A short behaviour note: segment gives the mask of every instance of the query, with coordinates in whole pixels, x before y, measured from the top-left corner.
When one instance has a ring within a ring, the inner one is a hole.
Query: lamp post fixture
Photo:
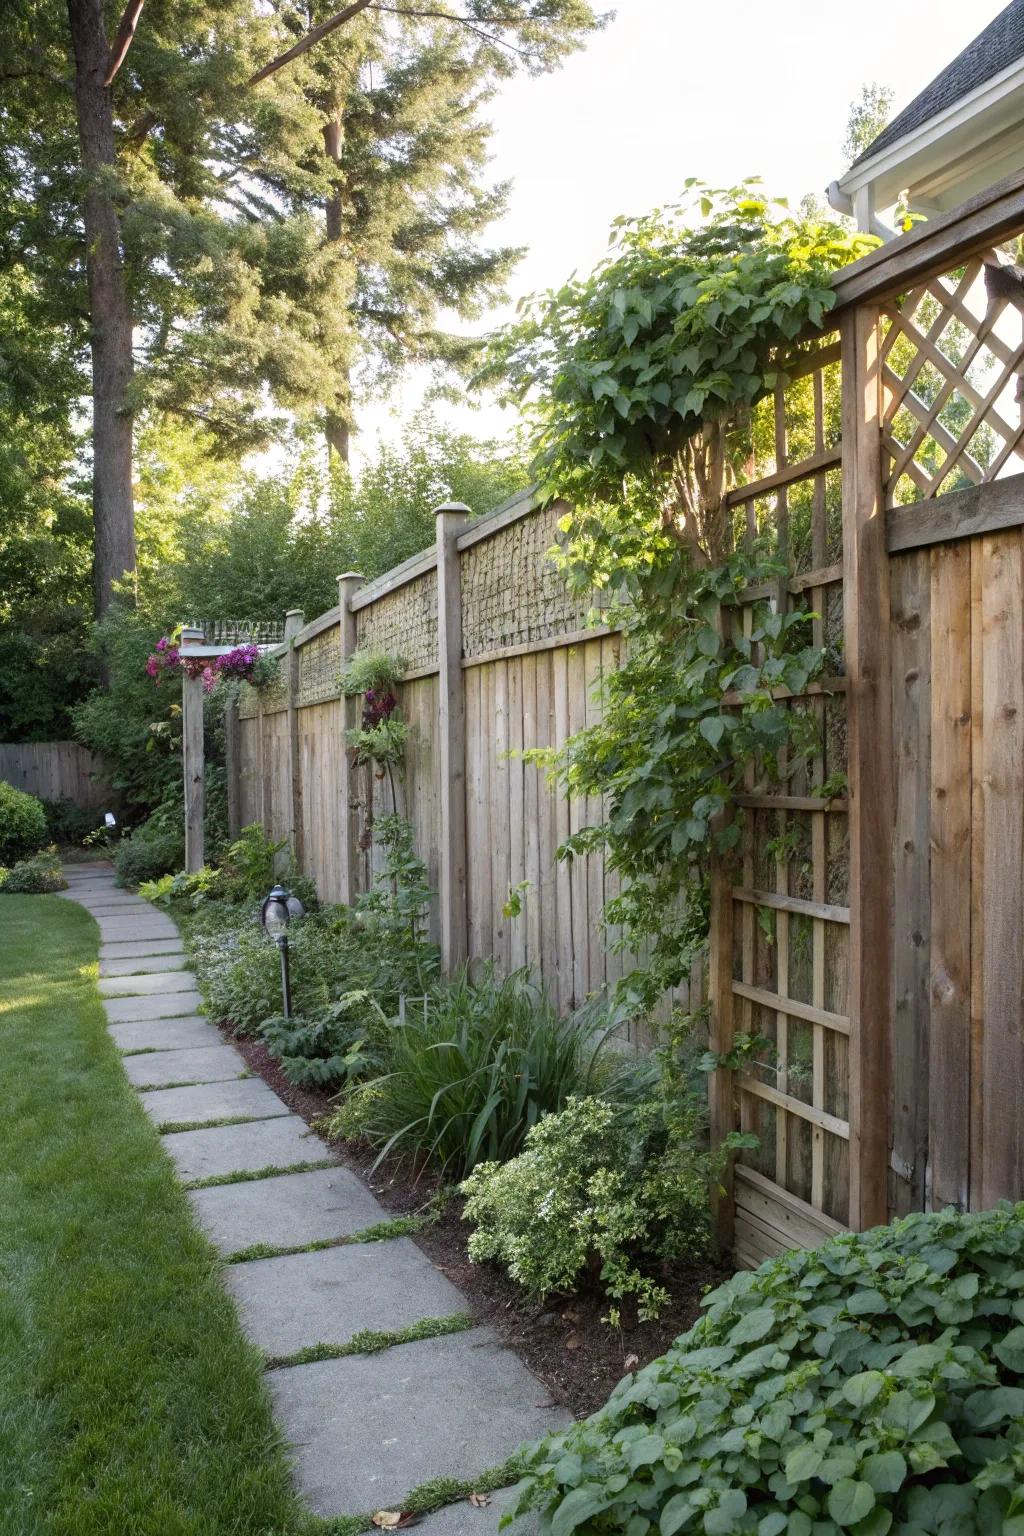
[[[275,885],[261,904],[260,919],[265,932],[273,939],[279,950],[281,961],[283,1012],[286,1019],[291,1019],[291,1001],[288,932],[290,919],[304,915],[305,909],[303,903],[279,884]]]

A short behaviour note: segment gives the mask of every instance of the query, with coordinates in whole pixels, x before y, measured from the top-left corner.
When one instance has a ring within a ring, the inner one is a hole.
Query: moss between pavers
[[[263,1259],[289,1256],[328,1249],[339,1246],[386,1241],[413,1235],[428,1224],[428,1218],[420,1216],[404,1216],[375,1224],[345,1236],[317,1239],[299,1245],[275,1245],[267,1243],[258,1243],[226,1255],[224,1262],[228,1264],[239,1264]]]
[[[402,1329],[389,1331],[361,1330],[343,1344],[321,1342],[304,1348],[288,1356],[270,1356],[265,1361],[268,1370],[273,1370],[343,1358],[349,1356],[379,1353],[400,1345],[466,1331],[475,1326],[475,1319],[470,1313],[457,1313],[446,1317],[422,1319]]]
[[[502,1464],[486,1470],[475,1479],[466,1480],[444,1477],[432,1480],[413,1489],[393,1507],[412,1514],[423,1515],[435,1513],[476,1493],[490,1493],[509,1486],[520,1480],[524,1465],[516,1454]],[[348,1536],[360,1536],[375,1529],[373,1518],[377,1511],[337,1517],[320,1517],[311,1528],[311,1536]]]
[[[212,1175],[199,1179],[183,1182],[182,1187],[189,1191],[244,1182],[260,1180],[271,1177],[323,1169],[335,1165],[320,1159],[311,1161],[301,1161],[288,1166],[270,1165],[254,1170],[233,1171],[228,1173]]]

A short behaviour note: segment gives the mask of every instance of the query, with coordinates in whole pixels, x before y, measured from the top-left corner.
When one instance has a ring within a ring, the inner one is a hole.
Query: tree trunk
[[[323,127],[325,151],[337,168],[334,184],[326,203],[326,239],[331,243],[342,241],[343,195],[343,181],[341,165],[344,142],[344,128],[339,111]],[[331,399],[327,403],[325,435],[330,453],[338,456],[342,463],[348,464],[350,455],[350,384],[347,375],[339,380]]]
[[[136,565],[132,473],[133,420],[126,395],[133,373],[132,321],[121,258],[119,221],[109,182],[115,163],[113,116],[109,91],[103,87],[109,56],[100,0],[66,0],[76,66],[75,96],[84,183],[83,212],[91,328],[93,435],[94,596],[98,617],[109,607],[114,583]]]

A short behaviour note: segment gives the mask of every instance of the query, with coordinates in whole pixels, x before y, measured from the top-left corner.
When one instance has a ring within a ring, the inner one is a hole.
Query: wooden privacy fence
[[[64,741],[45,743],[20,743],[0,744],[0,779],[47,801],[66,799],[83,809],[98,808],[107,802],[110,792],[105,771],[100,760],[86,748],[75,742]]]
[[[641,957],[617,951],[617,933],[602,928],[601,913],[616,884],[600,853],[563,864],[555,852],[570,833],[603,816],[600,802],[567,800],[541,767],[522,761],[523,749],[558,745],[596,718],[600,677],[618,664],[620,635],[608,626],[587,624],[592,602],[570,596],[549,554],[565,506],[540,507],[527,495],[476,521],[461,506],[438,509],[436,546],[368,584],[352,573],[339,578],[339,606],[307,624],[300,613],[289,614],[277,683],[247,691],[226,722],[230,814],[234,828],[259,820],[274,838],[288,837],[300,866],[326,900],[350,901],[374,882],[374,820],[395,809],[409,819],[435,895],[429,922],[449,971],[465,959],[492,959],[500,973],[527,966],[542,983],[564,1013],[604,985],[613,983]],[[350,764],[344,733],[358,721],[359,702],[339,699],[339,672],[356,647],[375,647],[406,660],[400,703],[410,734],[395,806],[389,780]],[[186,739],[201,726],[200,684],[186,684]],[[664,1005],[699,997],[700,977]],[[208,638],[196,629],[184,643],[193,650]],[[190,825],[197,831],[202,818],[193,799]],[[193,837],[189,853],[193,865],[203,860]]]
[[[950,1202],[966,1209],[1024,1195],[1024,320],[1012,283],[991,280],[996,245],[1024,229],[1024,173],[863,259],[835,279],[834,332],[805,343],[790,361],[784,386],[759,407],[757,478],[728,492],[737,538],[772,542],[783,575],[749,592],[733,621],[750,634],[754,601],[806,606],[814,613],[814,642],[829,646],[830,671],[785,706],[804,715],[812,748],[781,777],[751,769],[738,807],[740,855],[713,869],[708,988],[714,1048],[738,1063],[736,1035],[764,1038],[739,1064],[715,1072],[711,1092],[713,1136],[743,1128],[759,1139],[730,1172],[722,1223],[743,1263],[792,1245]],[[436,547],[371,583],[339,578],[339,607],[308,625],[290,614],[279,688],[249,694],[227,724],[233,825],[256,820],[290,842],[326,897],[349,900],[373,879],[372,819],[392,807],[383,781],[352,768],[343,738],[356,706],[339,702],[337,674],[356,646],[373,645],[406,656],[402,704],[412,728],[400,807],[439,894],[431,922],[449,967],[468,955],[534,969],[564,1010],[607,982],[638,957],[618,955],[599,917],[615,881],[598,855],[565,865],[554,852],[570,832],[603,814],[600,803],[571,804],[516,754],[522,747],[560,745],[598,709],[595,684],[618,663],[619,637],[587,626],[546,556],[560,510],[520,500],[477,523],[459,508],[440,509]],[[508,892],[523,884],[522,916],[509,918]]]

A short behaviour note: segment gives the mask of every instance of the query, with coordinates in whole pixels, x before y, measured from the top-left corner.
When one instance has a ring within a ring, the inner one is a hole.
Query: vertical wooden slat
[[[543,904],[541,868],[541,804],[545,791],[539,768],[532,765],[524,766],[523,789],[524,843],[525,857],[523,877],[528,884],[523,897],[525,945],[526,949],[525,962],[539,978],[543,972],[542,949],[542,926]],[[538,658],[533,654],[522,657],[522,745],[526,751],[541,744],[537,691]]]
[[[970,625],[971,643],[971,856],[969,917],[971,944],[970,1057],[971,1066],[970,1117],[970,1200],[973,1210],[983,1207],[984,1057],[985,810],[983,778],[983,741],[987,714],[984,693],[983,661],[984,657],[983,626],[984,539],[970,540],[971,564]]]
[[[572,918],[572,990],[574,1006],[580,1006],[590,990],[589,958],[588,859],[576,856],[570,863]],[[567,739],[581,730],[585,722],[585,675],[583,646],[576,645],[568,649],[567,664]],[[586,799],[575,796],[568,803],[570,834],[578,833],[586,823]]]
[[[359,853],[356,808],[356,776],[348,750],[347,733],[355,723],[356,702],[342,697],[338,705],[340,741],[339,745],[337,806],[338,822],[336,837],[339,867],[339,900],[349,906],[354,902],[358,888]],[[343,671],[357,646],[356,615],[351,610],[351,600],[364,578],[358,572],[347,572],[337,577],[339,608],[339,660]]]
[[[572,886],[569,862],[560,859],[556,864],[555,878],[556,914],[555,947],[558,981],[558,996],[560,1011],[567,1012],[575,1005],[574,978],[574,942]],[[569,734],[568,656],[564,647],[552,651],[552,685],[554,725],[554,741],[563,748]],[[570,805],[564,793],[559,790],[555,793],[554,808],[555,852],[568,838],[570,830]]]
[[[894,925],[891,852],[893,830],[891,648],[889,572],[882,493],[880,410],[879,316],[877,308],[865,303],[843,318],[841,327],[843,440],[844,625],[849,743],[850,863],[850,1219],[854,1229],[864,1229],[887,1219],[888,1109],[892,999],[892,937]]]
[[[462,627],[461,561],[456,539],[470,514],[464,503],[450,503],[436,509],[439,694],[438,729],[442,785],[439,884],[442,966],[448,975],[466,961],[468,948],[466,845],[466,749]]]
[[[489,776],[490,838],[485,847],[491,868],[493,937],[492,955],[499,974],[507,975],[511,967],[510,919],[504,915],[511,883],[510,804],[507,755],[509,743],[508,661],[499,660],[487,669],[491,676],[491,720],[484,723],[489,742]]]
[[[603,850],[589,855],[586,862],[587,876],[587,935],[589,987],[592,992],[600,989],[606,981],[605,956],[608,940],[602,923],[605,900]],[[598,723],[601,709],[602,643],[597,638],[584,646],[584,726],[589,729]],[[603,808],[601,797],[587,797],[584,818],[587,825],[599,826],[602,820]]]
[[[508,663],[508,683],[507,694],[508,714],[506,779],[508,787],[508,813],[510,858],[509,887],[518,887],[526,878],[524,803],[525,794],[524,767],[522,760],[524,721],[523,685],[526,657],[512,659]],[[510,968],[514,970],[520,969],[527,964],[526,905],[529,893],[524,891],[520,896],[520,914],[507,919]]]
[[[242,826],[242,763],[239,716],[237,699],[233,694],[225,708],[224,723],[225,749],[225,770],[228,816],[228,829],[230,837],[237,838]]]
[[[927,1071],[928,1092],[929,1204],[933,1209],[953,1205],[965,1210],[969,1204],[971,931],[969,893],[971,874],[971,554],[969,544],[955,543],[930,550],[932,602],[931,815],[931,904],[930,1059]]]
[[[289,610],[285,617],[285,640],[286,648],[283,661],[287,702],[287,769],[288,787],[287,798],[289,825],[287,830],[292,854],[301,868],[303,861],[302,770],[300,748],[298,714],[300,678],[300,654],[294,643],[294,638],[303,626],[304,616],[302,610]]]
[[[929,858],[929,741],[931,725],[931,577],[927,552],[921,551],[892,561],[892,671],[895,767],[894,892],[893,1023],[891,1113],[892,1213],[899,1215],[925,1208],[925,1184],[928,1158],[930,909]]]
[[[982,675],[985,706],[983,753],[985,928],[983,942],[984,998],[984,1033],[983,1048],[984,1102],[982,1201],[987,1208],[1002,1198],[1018,1198],[1022,1191],[1024,1124],[1024,1041],[1022,1037],[1022,997],[1024,993],[1024,946],[1021,941],[1021,915],[1024,908],[1024,654],[1022,650],[1022,616],[1024,609],[1021,533],[1016,530],[984,539],[984,571],[982,593],[983,647]]]

